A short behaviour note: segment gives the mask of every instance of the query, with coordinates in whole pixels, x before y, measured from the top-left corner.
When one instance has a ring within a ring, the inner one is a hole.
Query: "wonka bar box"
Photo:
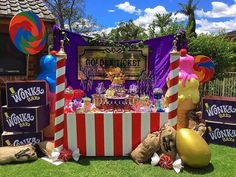
[[[216,122],[227,123],[231,123],[236,124],[236,97],[224,97],[216,96],[213,96],[209,97],[205,97],[202,99],[202,103],[203,119]]]
[[[25,108],[19,107],[8,107],[5,105],[6,106],[2,106],[2,112],[3,126],[3,130],[9,132],[37,132],[48,126],[50,123],[50,116],[49,105],[38,106],[32,107],[23,107]]]
[[[230,124],[224,123],[226,124],[213,122],[207,121],[206,122],[207,129],[206,134],[206,140],[208,143],[224,145],[234,147],[236,147],[236,124]]]
[[[27,144],[33,144],[33,145],[38,143],[42,141],[42,134],[41,132],[31,133],[32,132],[28,133],[11,132],[5,132],[5,130],[2,134],[2,143],[1,141],[2,146],[17,146]]]
[[[29,107],[36,106],[47,105],[48,104],[47,95],[46,82],[44,81],[34,80],[36,81],[27,81],[7,82],[6,85],[6,96],[7,106],[10,107]]]

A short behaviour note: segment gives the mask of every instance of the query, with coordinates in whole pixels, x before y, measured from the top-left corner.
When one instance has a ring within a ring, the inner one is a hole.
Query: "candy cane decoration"
[[[57,148],[60,150],[64,149],[63,148],[63,144],[64,128],[64,102],[65,80],[65,65],[67,56],[64,50],[64,42],[65,41],[61,40],[61,46],[59,51],[56,55],[57,60],[56,67],[56,100],[55,109],[56,113],[55,118],[55,133],[54,137],[55,143],[55,148]]]
[[[178,98],[178,91],[179,73],[179,53],[176,48],[176,40],[173,41],[174,46],[173,49],[170,54],[170,68],[169,93],[168,103],[169,105],[169,114],[168,119],[169,117],[169,122],[170,126],[174,126],[176,129],[177,121],[177,116]]]

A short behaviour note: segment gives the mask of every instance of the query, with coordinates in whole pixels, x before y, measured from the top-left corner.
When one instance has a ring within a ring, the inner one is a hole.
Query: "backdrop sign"
[[[120,47],[93,46],[79,46],[78,49],[78,78],[80,81],[81,77],[80,72],[82,72],[84,68],[89,67],[93,70],[94,74],[94,79],[97,80],[104,80],[106,75],[104,71],[110,67],[120,67],[125,75],[126,79],[129,80],[137,80],[140,75],[143,71],[148,71],[148,56],[149,50],[147,46],[146,47],[135,50],[131,50],[125,51]]]

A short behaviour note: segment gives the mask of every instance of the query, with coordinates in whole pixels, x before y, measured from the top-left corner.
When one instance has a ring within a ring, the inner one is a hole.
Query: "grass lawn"
[[[14,164],[4,165],[0,166],[0,176],[3,177],[69,177],[94,177],[92,176],[101,177],[114,177],[118,176],[123,177],[127,176],[134,177],[161,177],[166,176],[170,177],[175,176],[183,176],[187,177],[192,176],[197,176],[201,175],[213,177],[232,177],[236,176],[236,148],[232,148],[223,146],[215,145],[210,145],[212,156],[211,164],[207,167],[203,169],[193,169],[186,166],[181,174],[176,174],[174,170],[164,170],[158,166],[154,167],[149,164],[147,164],[140,166],[136,165],[133,161],[128,158],[116,158],[112,157],[98,158],[81,158],[78,163],[74,162],[66,162],[59,166],[55,166],[45,161],[40,159],[34,162],[21,164]]]

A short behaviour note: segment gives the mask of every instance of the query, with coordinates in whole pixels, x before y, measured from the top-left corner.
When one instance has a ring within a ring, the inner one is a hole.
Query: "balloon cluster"
[[[55,55],[48,54],[40,58],[40,72],[36,78],[38,80],[45,80],[49,86],[48,93],[48,101],[49,99],[51,113],[55,112],[55,103],[56,97],[55,99],[56,83],[56,59]],[[55,54],[55,51],[53,51],[53,54]]]

